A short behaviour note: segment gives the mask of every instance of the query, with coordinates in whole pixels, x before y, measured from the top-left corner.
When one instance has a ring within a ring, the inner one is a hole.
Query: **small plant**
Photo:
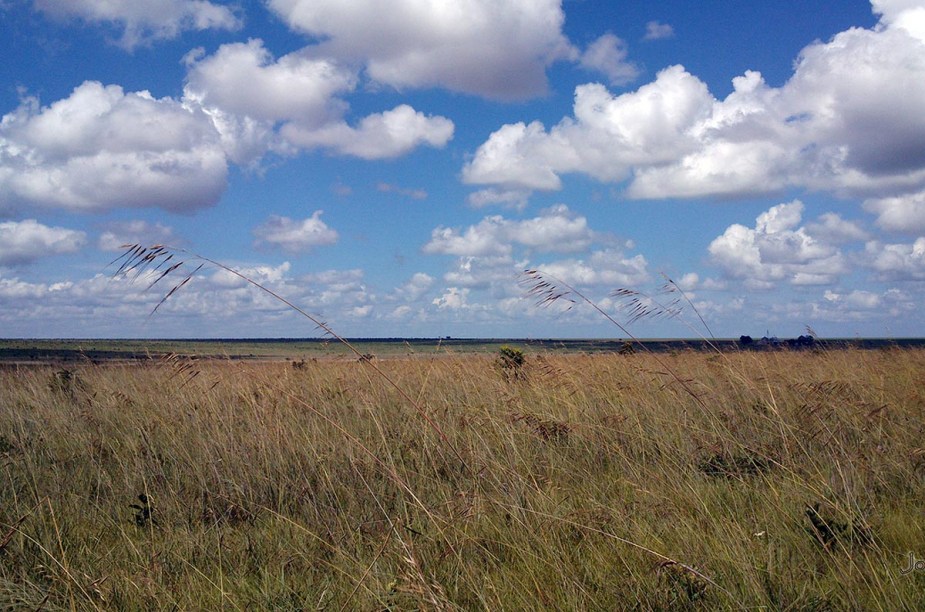
[[[824,517],[820,510],[820,504],[817,502],[805,508],[805,513],[811,523],[807,530],[817,543],[827,550],[834,548],[837,544],[870,544],[873,540],[873,535],[868,525],[860,518],[853,520],[849,523],[831,518]]]
[[[547,419],[528,413],[516,413],[512,415],[512,422],[522,422],[531,428],[534,433],[546,441],[565,441],[572,429],[567,423],[561,422],[551,419]]]
[[[149,503],[149,500],[146,494],[143,493],[138,495],[137,499],[139,500],[140,504],[130,504],[129,507],[135,510],[134,520],[137,527],[146,527],[149,521],[154,525],[158,525],[156,521],[153,517],[153,510]]]
[[[634,344],[629,340],[623,342],[618,350],[618,354],[623,355],[630,355],[635,354],[636,350]]]
[[[82,386],[76,374],[72,371],[66,368],[62,368],[52,374],[49,386],[53,392],[66,396],[74,399],[76,391]]]
[[[524,351],[505,345],[499,348],[498,359],[498,363],[505,378],[523,379],[525,376],[523,369],[526,362]]]
[[[768,472],[772,466],[771,461],[765,457],[749,452],[741,454],[735,454],[717,453],[705,458],[698,463],[697,467],[700,472],[711,477],[738,478],[758,475]]]
[[[665,581],[668,587],[677,594],[682,594],[686,597],[688,602],[692,602],[703,599],[707,590],[708,584],[701,576],[685,566],[673,561],[666,561],[659,564],[657,571],[661,580]]]

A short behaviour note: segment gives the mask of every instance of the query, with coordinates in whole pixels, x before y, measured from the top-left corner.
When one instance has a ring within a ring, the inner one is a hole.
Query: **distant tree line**
[[[765,336],[755,341],[751,336],[743,335],[738,339],[741,346],[762,346],[779,347],[785,345],[792,348],[806,348],[813,347],[817,340],[811,335],[801,335],[796,338],[789,339],[782,341],[776,336],[769,337]]]

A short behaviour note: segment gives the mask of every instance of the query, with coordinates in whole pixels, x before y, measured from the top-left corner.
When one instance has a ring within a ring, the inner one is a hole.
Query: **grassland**
[[[582,354],[528,353],[522,366],[491,353],[365,360],[327,359],[272,362],[157,360],[142,364],[8,366],[0,373],[0,609],[508,609],[925,609],[925,570],[903,571],[925,556],[925,389],[921,386],[925,349],[856,350],[648,354]]]

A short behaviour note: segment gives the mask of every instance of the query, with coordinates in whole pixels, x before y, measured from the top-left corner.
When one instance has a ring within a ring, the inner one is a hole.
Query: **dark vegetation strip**
[[[329,339],[303,338],[295,339],[270,338],[266,339],[178,339],[143,341],[137,340],[0,340],[0,363],[35,363],[136,361],[159,360],[173,353],[209,359],[246,360],[295,358],[303,356],[339,356],[344,352]],[[572,353],[611,353],[625,351],[627,345],[624,339],[474,339],[452,338],[354,338],[350,342],[367,350],[376,357],[398,356],[413,353],[433,353],[445,351],[455,353],[493,353],[503,346],[511,346],[534,351]],[[744,345],[738,340],[662,339],[640,341],[652,352],[693,351],[711,351],[715,347],[724,351],[793,349],[793,347],[758,344]],[[819,340],[810,348],[817,350],[907,348],[925,347],[925,338],[864,338]]]

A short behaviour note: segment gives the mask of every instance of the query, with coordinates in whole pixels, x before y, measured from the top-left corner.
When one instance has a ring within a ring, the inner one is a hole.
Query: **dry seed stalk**
[[[536,269],[524,270],[522,277],[521,284],[527,287],[527,295],[536,299],[536,305],[540,307],[546,307],[560,300],[566,300],[571,304],[566,310],[570,310],[577,301],[569,296],[573,295],[590,306],[614,325],[641,348],[652,356],[655,361],[685,390],[704,411],[708,412],[707,406],[684,379],[680,378],[661,358],[642,342],[622,324],[605,311],[596,303],[569,284],[545,272]]]
[[[156,263],[151,273],[160,272],[148,286],[147,291],[167,276],[181,269],[189,260],[201,262],[196,268],[170,289],[151,312],[149,317],[168,299],[189,282],[206,264],[210,264],[235,276],[264,292],[315,324],[317,328],[346,346],[351,351],[365,364],[370,367],[408,402],[438,435],[446,446],[451,449],[466,470],[467,464],[459,452],[436,422],[427,414],[422,405],[411,397],[390,377],[370,359],[364,359],[364,354],[345,338],[336,333],[328,324],[297,306],[272,290],[244,274],[220,262],[187,250],[160,244],[145,247],[138,243],[121,245],[127,250],[109,265],[122,261],[113,277],[126,277],[134,271],[133,281]],[[182,255],[188,258],[165,267],[176,255]]]

